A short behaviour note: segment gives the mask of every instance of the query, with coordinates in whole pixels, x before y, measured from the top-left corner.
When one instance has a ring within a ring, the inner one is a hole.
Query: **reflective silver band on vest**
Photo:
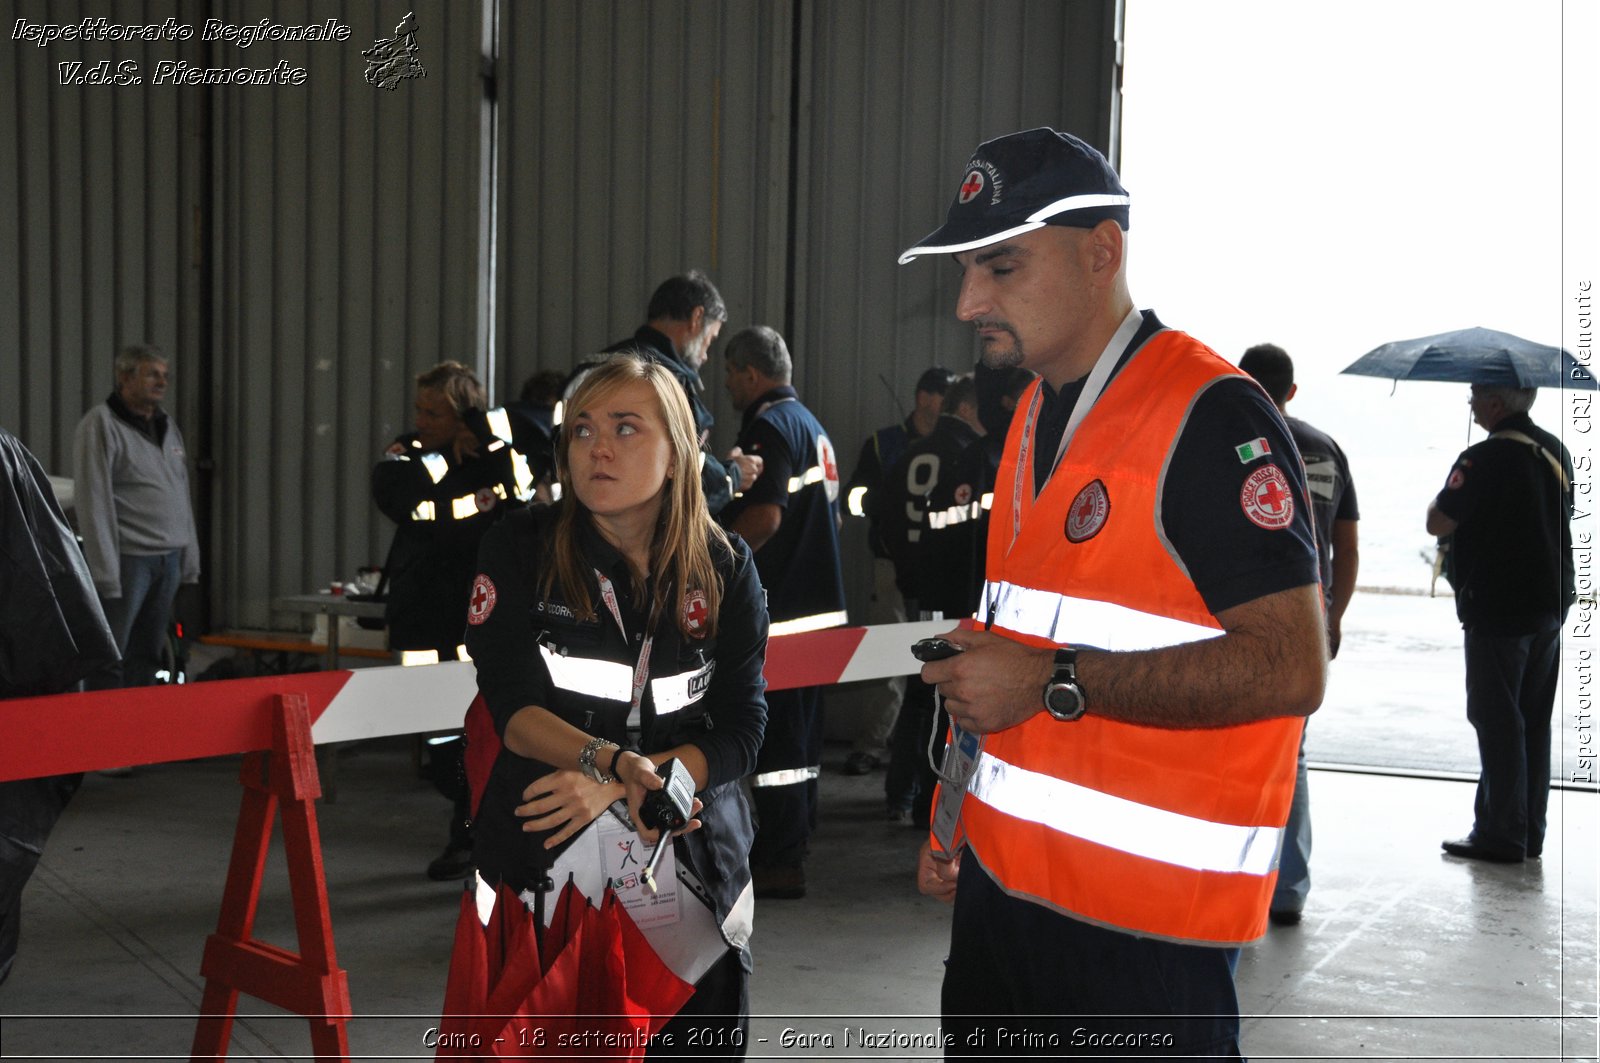
[[[845,625],[848,621],[848,611],[839,610],[782,621],[772,622],[769,628],[769,637],[819,630]]]
[[[968,794],[1007,815],[1123,852],[1194,870],[1265,875],[1272,869],[1278,849],[1280,829],[1266,826],[1244,826],[1210,821],[1121,798],[1008,763],[984,751],[967,786]]]
[[[673,675],[654,678],[650,681],[650,685],[655,712],[658,717],[679,711],[700,700],[708,689],[715,669],[715,661],[711,661],[701,668]]]
[[[750,784],[754,787],[773,787],[800,784],[818,778],[821,772],[820,765],[802,768],[780,770],[752,775]]]
[[[629,665],[608,661],[560,655],[541,643],[538,647],[553,684],[559,688],[619,702],[630,703],[632,699],[633,681],[633,669]]]
[[[1006,582],[987,581],[980,600],[978,619],[1017,632],[1045,638],[1056,643],[1088,646],[1117,651],[1151,649],[1200,641],[1224,634],[1219,629],[1149,613],[1115,604],[1025,587]]]

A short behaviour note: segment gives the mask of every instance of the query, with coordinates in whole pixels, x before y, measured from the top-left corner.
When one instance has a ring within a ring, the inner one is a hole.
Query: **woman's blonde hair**
[[[654,630],[665,610],[676,609],[675,621],[686,637],[714,635],[723,587],[711,555],[713,542],[720,551],[732,551],[724,531],[710,519],[701,483],[697,424],[681,385],[667,367],[626,352],[609,359],[585,375],[566,404],[556,444],[557,478],[570,486],[569,449],[578,414],[606,400],[634,382],[645,382],[654,390],[673,452],[662,494],[661,511],[650,548],[648,570],[643,582],[635,578],[635,600],[650,598],[648,629]],[[593,519],[570,487],[562,492],[555,531],[547,549],[542,585],[546,594],[556,588],[577,616],[586,621],[595,619],[596,607],[590,592],[588,568],[579,548],[580,533]],[[668,599],[675,592],[680,602],[694,589],[705,593],[707,609],[704,626],[692,629],[684,608]]]

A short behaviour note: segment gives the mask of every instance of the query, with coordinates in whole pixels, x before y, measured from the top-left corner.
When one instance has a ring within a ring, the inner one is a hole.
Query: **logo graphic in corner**
[[[1287,527],[1293,519],[1294,505],[1292,488],[1282,471],[1273,463],[1258,469],[1247,478],[1241,490],[1240,503],[1247,518],[1259,527],[1268,530],[1277,530]]]
[[[700,638],[704,637],[709,616],[708,602],[705,593],[698,588],[685,595],[682,609],[683,625],[692,637]]]
[[[419,26],[412,12],[408,12],[395,29],[393,37],[375,40],[373,46],[361,52],[366,61],[364,76],[368,83],[393,92],[403,80],[428,76],[418,57],[419,49],[416,33]]]
[[[964,205],[973,201],[983,190],[985,183],[984,175],[979,169],[973,169],[966,176],[959,190],[958,202]]]
[[[1110,505],[1108,493],[1102,481],[1096,479],[1082,489],[1071,503],[1065,525],[1065,535],[1070,542],[1082,543],[1098,534],[1108,518]]]
[[[469,600],[468,623],[472,625],[480,625],[486,621],[492,613],[497,597],[494,583],[485,575],[480,573],[476,576]]]

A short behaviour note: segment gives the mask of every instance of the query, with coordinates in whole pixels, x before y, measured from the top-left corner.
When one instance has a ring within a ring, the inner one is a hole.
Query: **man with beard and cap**
[[[985,363],[1039,372],[1012,421],[996,486],[978,621],[947,633],[962,652],[923,665],[922,678],[939,689],[954,732],[917,877],[919,889],[955,904],[941,1004],[951,1053],[1238,1055],[1239,1015],[1232,973],[1239,945],[1264,933],[1303,721],[1321,702],[1327,659],[1309,500],[1284,420],[1258,386],[1204,345],[1134,307],[1125,278],[1129,197],[1106,158],[1083,140],[1042,127],[983,143],[963,170],[945,225],[901,255],[952,254],[962,271],[956,316],[976,327]]]

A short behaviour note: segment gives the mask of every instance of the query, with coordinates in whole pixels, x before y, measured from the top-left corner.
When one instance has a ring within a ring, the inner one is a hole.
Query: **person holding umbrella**
[[[739,781],[753,769],[766,724],[763,669],[769,619],[749,548],[711,522],[698,473],[700,453],[695,422],[684,392],[668,368],[625,353],[589,372],[570,399],[556,444],[557,473],[564,490],[557,504],[513,513],[485,535],[469,608],[466,646],[477,667],[479,690],[501,742],[478,805],[474,855],[483,881],[542,898],[553,864],[576,837],[620,801],[635,824],[645,795],[664,786],[656,769],[675,757],[689,771],[695,788],[694,818],[671,844],[675,861],[697,878],[722,934],[723,954],[696,982],[693,996],[652,1042],[650,1055],[705,1052],[673,1029],[689,1022],[700,1030],[723,1026],[727,1035],[710,1041],[726,1051],[742,1044],[748,1010],[751,811]],[[656,831],[639,829],[644,848],[657,844]],[[577,1013],[605,1010],[580,998]]]
[[[1473,383],[1470,402],[1474,421],[1491,434],[1459,455],[1443,487],[1427,508],[1426,531],[1449,540],[1447,575],[1456,593],[1456,610],[1464,629],[1467,717],[1476,730],[1481,763],[1473,828],[1465,838],[1441,842],[1447,855],[1510,864],[1542,855],[1550,775],[1551,719],[1559,669],[1560,630],[1575,595],[1570,523],[1574,503],[1571,456],[1557,437],[1533,423],[1528,413],[1538,389]]]

